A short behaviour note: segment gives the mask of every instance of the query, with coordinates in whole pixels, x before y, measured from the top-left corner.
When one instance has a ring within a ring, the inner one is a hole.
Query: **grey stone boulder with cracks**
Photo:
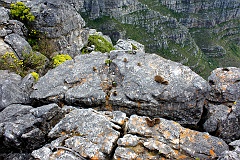
[[[183,127],[178,124],[178,123],[160,118],[151,119],[147,117],[143,116],[132,115],[126,125],[126,133],[123,138],[118,139],[118,146],[115,152],[114,157],[115,160],[120,159],[159,159],[163,158],[172,159],[193,159],[197,158],[204,159],[208,159],[217,158],[224,151],[228,150],[227,144],[222,140],[216,137],[211,136],[207,133],[194,131]]]
[[[9,152],[9,148],[18,149],[22,151],[32,150],[38,148],[47,141],[45,138],[48,133],[53,126],[57,123],[60,118],[62,118],[62,113],[60,108],[55,104],[51,104],[35,108],[31,106],[17,104],[13,104],[4,109],[0,114],[0,139],[3,139],[0,143],[1,149],[2,151]]]
[[[33,157],[43,159],[43,157],[55,159],[66,157],[69,159],[81,159],[81,157],[102,159],[102,160],[111,158],[108,156],[112,155],[117,141],[120,136],[121,126],[116,120],[119,119],[126,119],[126,115],[122,113],[110,113],[98,112],[92,109],[76,109],[72,108],[69,114],[65,115],[65,117],[49,132],[48,136],[51,138],[55,138],[55,140],[38,150],[33,151],[32,154]],[[58,149],[58,151],[54,151],[54,149]]]
[[[12,72],[10,72],[6,70],[0,70],[0,110],[2,110],[8,106],[12,104],[26,104],[30,103],[30,99],[29,97],[30,93],[32,90],[32,86],[34,82],[34,79],[31,74],[28,75],[23,78],[21,78],[21,76]]]
[[[201,117],[205,96],[208,90],[208,85],[206,81],[187,67],[180,64],[163,58],[154,54],[148,54],[138,51],[134,54],[128,54],[127,51],[112,51],[110,55],[94,52],[90,54],[78,56],[73,60],[63,64],[50,71],[37,82],[31,95],[32,100],[41,101],[45,103],[54,102],[60,102],[79,105],[83,107],[92,107],[101,110],[118,110],[123,111],[129,115],[133,114],[146,115],[152,117],[165,117],[184,124],[196,125],[199,121]]]

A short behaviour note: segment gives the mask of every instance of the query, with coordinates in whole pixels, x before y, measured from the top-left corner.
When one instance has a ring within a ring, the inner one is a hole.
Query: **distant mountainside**
[[[211,71],[217,67],[224,67],[231,66],[240,67],[240,1],[238,0],[188,0],[102,0],[79,0],[81,1],[68,0],[81,14],[85,20],[88,27],[95,28],[110,36],[115,42],[120,38],[131,38],[145,45],[147,52],[156,53],[164,57],[181,63],[190,67],[196,72],[205,78],[209,75]]]

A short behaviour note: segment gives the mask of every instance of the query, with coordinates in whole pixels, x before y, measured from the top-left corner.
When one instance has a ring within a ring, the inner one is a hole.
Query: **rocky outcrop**
[[[239,102],[240,98],[240,94],[239,90],[240,86],[240,72],[239,68],[231,67],[226,68],[219,68],[214,70],[208,79],[211,86],[211,90],[210,90],[208,98],[209,103],[204,107],[207,111],[205,117],[205,121],[203,127],[206,131],[216,136],[220,137],[224,140],[229,143],[240,138],[240,131],[239,133],[240,125],[239,123],[240,119],[240,104]]]
[[[36,101],[45,103],[54,102],[58,103],[61,102],[68,104],[86,106],[100,109],[101,110],[120,110],[126,112],[128,115],[135,114],[145,115],[153,117],[167,117],[175,120],[183,124],[188,124],[195,125],[199,122],[202,112],[202,108],[206,94],[208,90],[208,85],[206,81],[186,67],[180,64],[165,59],[153,54],[147,54],[138,51],[134,54],[130,54],[125,51],[116,51],[111,51],[110,55],[96,52],[87,55],[77,56],[73,61],[69,61],[50,71],[46,75],[42,77],[34,87],[31,98]]]
[[[25,152],[38,148],[43,144],[47,142],[45,138],[49,131],[58,121],[61,117],[61,111],[59,107],[55,104],[51,104],[39,107],[40,108],[34,108],[31,106],[17,104],[13,104],[4,109],[0,114],[0,127],[1,151],[8,153],[11,148],[17,151],[21,151]]]
[[[29,96],[32,90],[32,88],[31,88],[34,82],[34,79],[31,74],[27,75],[26,77],[22,79],[21,76],[18,75],[14,73],[10,73],[6,70],[0,70],[0,111],[7,107],[8,106],[14,104],[26,104],[30,103],[30,99]]]
[[[119,39],[114,47],[116,50],[120,50],[131,51],[138,50],[144,52],[144,45],[140,44],[140,43],[130,39],[127,40]]]
[[[32,152],[32,156],[35,158],[44,159],[57,159],[61,158],[76,159],[92,158],[101,159],[154,159],[167,158],[174,159],[178,158],[189,159],[193,159],[197,157],[202,159],[218,157],[222,152],[228,150],[228,146],[220,139],[213,137],[206,133],[202,133],[181,127],[178,123],[160,118],[152,120],[147,117],[132,115],[129,120],[123,112],[98,112],[92,109],[79,109],[67,106],[62,108],[71,112],[65,116],[49,133],[48,136],[55,139],[50,143],[39,149]],[[122,138],[119,137],[123,134]]]
[[[226,151],[222,153],[222,155],[217,159],[222,160],[236,160],[240,159],[240,140],[236,140],[236,141],[230,143],[229,145],[235,149],[232,151]]]

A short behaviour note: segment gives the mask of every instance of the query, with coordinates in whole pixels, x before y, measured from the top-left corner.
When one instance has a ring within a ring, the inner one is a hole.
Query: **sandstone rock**
[[[49,131],[58,121],[61,117],[61,111],[59,107],[55,104],[51,104],[36,108],[29,106],[17,104],[13,104],[4,109],[0,114],[0,124],[2,132],[0,135],[2,140],[1,142],[1,150],[8,152],[8,148],[14,148],[19,150],[24,151],[35,149],[41,146],[46,141],[45,137]]]
[[[0,110],[2,110],[6,107],[12,104],[26,104],[30,102],[29,95],[31,91],[30,85],[32,88],[32,86],[34,82],[34,78],[30,75],[28,75],[23,79],[18,75],[14,73],[10,73],[6,70],[0,70]]]
[[[205,122],[204,125],[203,124],[205,130],[210,133],[210,132],[216,136],[220,137],[221,138],[227,142],[231,142],[240,138],[240,125],[239,120],[240,122],[240,104],[239,100],[230,106],[220,105],[216,105],[208,104],[207,111],[208,109],[207,117]]]
[[[239,92],[240,84],[240,68],[232,67],[228,67],[226,68],[218,68],[213,71],[212,72],[208,79],[211,89],[210,93],[207,99],[211,101],[218,102],[233,102],[240,99],[240,90]]]
[[[240,158],[240,140],[236,140],[236,141],[231,142],[229,145],[233,147],[235,149],[232,151],[224,151],[220,157],[219,156],[218,160],[239,160]]]
[[[4,42],[2,38],[0,38],[0,56],[4,55],[6,52],[14,52],[10,46]]]
[[[45,158],[51,157],[53,159],[57,159],[58,157],[62,157],[66,156],[71,158],[69,159],[76,159],[80,157],[85,157],[92,158],[94,157],[100,159],[109,159],[110,154],[111,155],[116,144],[117,139],[120,137],[120,132],[117,130],[121,130],[121,127],[111,122],[110,121],[109,117],[92,109],[74,109],[68,114],[49,132],[48,136],[51,138],[59,138],[50,144],[38,150],[33,152],[32,155],[36,158],[43,157],[40,151],[44,150],[49,156]],[[52,153],[49,149],[53,149],[55,148],[60,150],[55,152],[53,150]],[[123,119],[125,118],[123,114]]]
[[[5,8],[4,7],[0,7],[0,25],[3,24],[7,23],[7,22],[9,19],[9,14],[8,16],[9,11]]]
[[[58,1],[52,0],[47,2],[39,1],[32,1],[27,4],[31,8],[31,12],[35,15],[36,19],[34,24],[34,28],[39,31],[45,34],[47,38],[53,39],[53,45],[58,52],[63,53],[69,54],[73,57],[81,53],[82,47],[87,43],[88,35],[88,29],[83,29],[85,22],[80,15],[74,8],[64,1]]]
[[[175,120],[183,124],[189,124],[196,125],[200,119],[205,95],[208,90],[208,85],[206,81],[186,67],[180,64],[165,59],[153,54],[147,54],[137,51],[137,54],[127,54],[126,51],[114,51],[109,54],[112,62],[109,66],[105,62],[109,55],[95,52],[87,55],[83,55],[75,57],[74,61],[69,61],[50,71],[37,82],[31,95],[32,99],[41,101],[45,103],[63,101],[64,103],[81,105],[83,107],[87,106],[97,108],[100,110],[118,110],[123,111],[129,115],[136,113],[142,115],[156,117],[160,116]],[[161,77],[159,82],[155,81],[155,76]]]
[[[119,39],[114,47],[116,50],[125,50],[129,51],[138,50],[144,52],[144,45],[141,44],[133,40],[129,39],[127,40]]]
[[[182,127],[178,123],[160,118],[152,119],[152,120],[145,116],[141,117],[136,115],[132,115],[127,123],[127,134],[122,138],[118,139],[118,147],[114,155],[114,159],[138,159],[159,159],[163,158],[174,159],[192,159],[196,158],[204,159],[215,158],[219,156],[223,151],[228,150],[227,144],[222,140],[218,138],[211,136],[207,133],[198,132]]]
[[[23,53],[29,53],[33,50],[32,49],[28,42],[23,38],[19,35],[14,33],[11,34],[6,36],[4,40],[4,41],[12,47],[15,52],[17,56],[19,59],[23,59]]]

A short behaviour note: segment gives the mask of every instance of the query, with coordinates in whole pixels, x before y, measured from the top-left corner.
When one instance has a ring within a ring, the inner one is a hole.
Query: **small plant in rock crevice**
[[[31,22],[35,20],[35,16],[30,12],[30,8],[26,6],[23,2],[15,2],[17,3],[13,3],[9,6],[11,7],[10,12],[12,17],[16,19],[26,23]]]
[[[71,56],[70,56],[67,54],[59,54],[57,55],[52,58],[53,63],[53,67],[56,67],[64,62],[68,60],[71,60],[72,59]]]

